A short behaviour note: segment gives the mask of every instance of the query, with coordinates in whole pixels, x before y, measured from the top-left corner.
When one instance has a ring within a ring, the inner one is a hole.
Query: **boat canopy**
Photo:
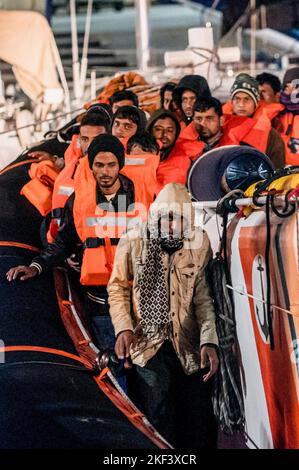
[[[52,31],[45,17],[39,13],[30,11],[8,11],[2,10],[0,13],[0,58],[11,65],[17,81],[24,92],[35,102],[51,102],[51,96],[56,95],[63,96],[63,91],[59,81],[57,71],[61,74],[63,71],[61,61]],[[60,77],[63,84],[63,77]]]

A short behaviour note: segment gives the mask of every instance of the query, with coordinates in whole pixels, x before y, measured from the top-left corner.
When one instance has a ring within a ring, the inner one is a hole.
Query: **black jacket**
[[[43,271],[54,267],[63,265],[66,259],[73,254],[78,255],[80,261],[82,250],[82,242],[79,237],[75,227],[73,212],[75,194],[73,193],[68,199],[64,209],[60,227],[54,243],[48,245],[32,262],[38,264]],[[131,180],[120,174],[121,187],[115,196],[110,202],[113,206],[115,212],[118,212],[118,196],[122,195],[126,195],[126,209],[135,202],[134,190],[134,186]],[[102,192],[97,188],[97,204],[101,206],[104,202],[106,205],[108,201]]]

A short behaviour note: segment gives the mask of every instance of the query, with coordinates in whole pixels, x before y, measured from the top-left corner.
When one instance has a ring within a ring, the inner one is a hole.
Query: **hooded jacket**
[[[171,341],[184,370],[188,375],[200,370],[200,347],[208,343],[217,345],[218,341],[215,326],[215,317],[213,304],[205,278],[205,268],[211,256],[210,242],[206,233],[193,225],[195,214],[188,191],[184,186],[177,184],[168,184],[159,194],[149,211],[149,225],[154,224],[163,213],[172,211],[176,214],[183,215],[186,221],[186,231],[184,237],[183,247],[170,255],[163,253],[163,260],[169,288],[169,311],[172,322],[172,332]],[[146,235],[146,225],[139,228],[135,227],[122,236],[117,248],[112,274],[108,286],[110,312],[116,335],[126,330],[134,331],[139,319],[139,282],[141,270],[146,260],[147,247],[149,240]],[[149,360],[153,357],[165,341],[158,335],[148,342],[145,349],[139,350],[138,341],[131,346],[131,358],[134,364],[144,367]],[[132,286],[134,319],[131,314],[131,286]]]
[[[148,121],[147,127],[147,131],[152,134],[153,125],[160,119],[169,118],[175,122],[176,128],[176,135],[174,144],[165,151],[161,150],[160,155],[160,163],[157,170],[157,184],[156,193],[158,194],[161,189],[168,183],[176,183],[185,184],[188,169],[190,165],[190,161],[182,147],[177,144],[179,135],[181,130],[180,124],[174,113],[163,109],[160,109],[155,112]]]
[[[182,117],[187,125],[192,119],[186,117],[182,110],[182,95],[185,90],[189,90],[193,91],[196,95],[197,99],[202,98],[211,97],[211,92],[207,80],[203,77],[199,75],[187,75],[182,78],[177,86],[173,91],[173,99],[178,107],[182,112]]]

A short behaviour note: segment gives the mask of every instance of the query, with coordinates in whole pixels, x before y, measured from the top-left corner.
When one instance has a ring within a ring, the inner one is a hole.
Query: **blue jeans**
[[[97,316],[93,316],[91,319],[91,327],[93,335],[96,341],[96,345],[98,346],[100,350],[110,349],[110,350],[114,351],[115,341],[114,329],[111,320],[110,315],[101,315]],[[122,364],[116,371],[115,375],[118,382],[125,392],[127,392],[127,382],[125,372]]]
[[[114,330],[111,319],[109,314],[105,315],[93,316],[91,318],[91,324],[92,332],[94,336],[97,346],[102,350],[109,349],[114,350],[115,342],[115,337]]]

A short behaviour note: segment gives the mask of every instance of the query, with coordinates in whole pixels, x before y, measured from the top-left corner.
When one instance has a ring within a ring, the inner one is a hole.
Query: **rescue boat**
[[[5,274],[12,266],[29,263],[42,247],[40,236],[40,227],[43,217],[20,191],[30,180],[29,171],[33,161],[24,155],[0,172],[0,198],[1,202],[0,221],[0,328],[1,332],[0,365],[1,400],[0,449],[34,448],[135,449],[169,448],[170,447],[132,403],[118,385],[109,369],[109,360],[93,343],[87,328],[79,298],[75,293],[65,270],[57,270],[53,274],[43,274],[33,281],[23,283],[19,281],[8,283]]]
[[[195,201],[198,223],[206,230],[210,238],[214,254],[219,250],[219,241],[225,239],[225,249],[230,275],[226,281],[227,290],[231,292],[234,304],[236,343],[239,349],[238,360],[244,405],[246,445],[251,448],[299,449],[299,360],[298,349],[299,327],[299,214],[298,207],[299,171],[298,167],[287,168],[275,174],[265,174],[263,168],[260,175],[261,182],[252,184],[252,170],[246,172],[236,166],[230,170],[234,179],[241,175],[243,181],[248,178],[248,189],[242,194],[233,192],[220,199],[219,182],[212,176],[203,175],[203,169],[207,168],[211,175],[223,160],[231,161],[233,152],[243,155],[257,151],[244,147],[231,146],[217,149],[208,152],[194,164],[189,174],[188,187]],[[208,179],[210,185],[215,181],[215,187],[209,192],[203,187]],[[227,164],[223,169],[223,175]]]

